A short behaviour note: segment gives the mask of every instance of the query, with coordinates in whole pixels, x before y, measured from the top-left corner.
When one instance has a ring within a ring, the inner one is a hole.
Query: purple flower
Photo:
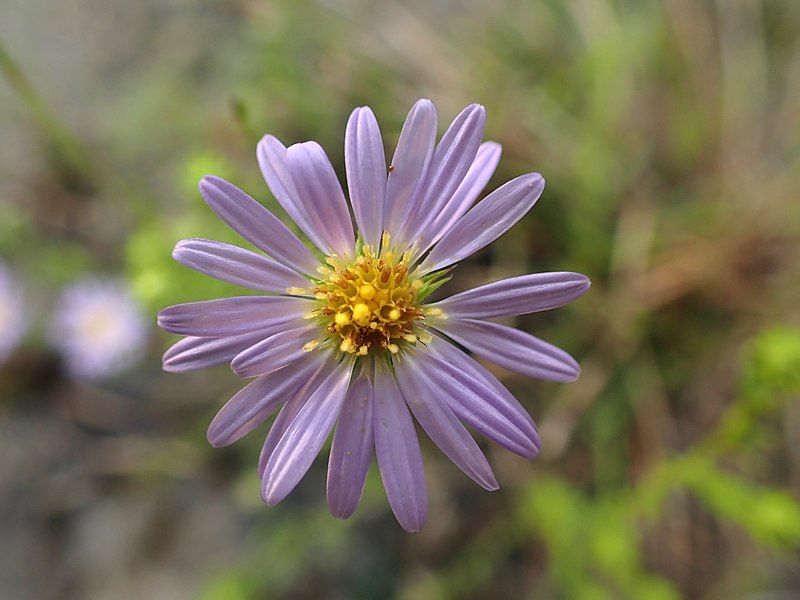
[[[21,288],[17,282],[8,271],[4,265],[0,263],[0,364],[5,362],[19,343],[25,331],[27,324],[24,307],[24,300]]]
[[[474,204],[500,159],[500,145],[482,141],[485,109],[476,103],[462,110],[436,145],[437,117],[432,102],[420,99],[409,112],[388,170],[378,123],[369,107],[356,108],[347,122],[344,163],[358,235],[354,231],[347,200],[324,150],[312,141],[286,147],[269,134],[259,142],[257,156],[264,178],[275,197],[319,252],[311,252],[283,223],[250,196],[224,180],[209,176],[200,181],[200,191],[211,208],[240,235],[272,258],[220,242],[192,238],[176,244],[174,259],[207,275],[262,292],[254,295],[178,305],[162,310],[157,321],[164,330],[187,336],[164,353],[164,369],[179,372],[229,362],[238,375],[257,378],[236,394],[219,412],[207,430],[213,446],[230,445],[263,423],[282,404],[264,444],[259,464],[263,501],[273,506],[286,497],[304,476],[336,423],[328,466],[327,495],[332,514],[347,519],[358,505],[374,449],[390,505],[404,530],[419,531],[427,519],[427,499],[421,453],[411,415],[449,458],[480,486],[492,491],[499,488],[488,462],[464,424],[520,456],[533,458],[541,447],[534,422],[506,388],[459,347],[515,372],[553,381],[572,381],[579,375],[579,364],[565,352],[529,334],[485,319],[526,314],[562,306],[581,295],[590,287],[586,276],[567,272],[534,274],[499,281],[429,304],[425,299],[449,278],[450,268],[506,232],[536,203],[545,185],[537,172],[517,177]]]
[[[60,297],[51,322],[49,336],[52,344],[62,355],[69,374],[79,379],[97,379],[118,373],[134,364],[142,356],[147,336],[147,327],[143,314],[125,286],[118,282],[91,278],[72,285],[65,290]]]

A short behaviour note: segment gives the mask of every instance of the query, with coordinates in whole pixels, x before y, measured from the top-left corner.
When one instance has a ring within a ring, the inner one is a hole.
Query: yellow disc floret
[[[369,246],[365,246],[360,255],[351,264],[341,264],[339,259],[329,257],[326,262],[330,266],[319,269],[322,279],[312,292],[321,305],[315,312],[323,321],[328,332],[341,352],[363,356],[379,349],[396,354],[404,345],[413,344],[418,340],[418,321],[425,317],[419,301],[419,293],[422,288],[420,279],[409,275],[409,256],[405,254],[399,257],[389,250],[378,256]]]
[[[360,302],[353,306],[352,311],[353,319],[358,326],[364,327],[369,325],[372,316],[372,312],[366,303]],[[363,298],[357,297],[357,300],[362,299],[367,300]]]
[[[368,283],[363,285],[359,289],[359,295],[366,301],[372,300],[375,296],[377,292],[375,288],[372,284]]]
[[[351,321],[351,313],[345,309],[344,311],[335,313],[334,321],[337,326],[343,326],[349,324]]]

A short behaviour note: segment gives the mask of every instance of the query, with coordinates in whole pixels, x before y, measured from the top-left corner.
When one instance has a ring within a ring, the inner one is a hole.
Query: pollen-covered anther
[[[303,347],[303,351],[308,352],[312,351],[315,348],[320,344],[319,340],[313,340],[311,341],[306,343]]]
[[[418,340],[424,344],[428,344],[433,341],[433,337],[429,332],[425,331],[420,331],[418,334]]]
[[[375,287],[371,284],[365,284],[359,287],[359,294],[363,299],[368,301],[373,299],[376,295],[376,291]]]
[[[363,303],[359,303],[354,306],[352,311],[353,319],[358,326],[365,327],[369,325],[371,316],[371,312],[367,304]]]

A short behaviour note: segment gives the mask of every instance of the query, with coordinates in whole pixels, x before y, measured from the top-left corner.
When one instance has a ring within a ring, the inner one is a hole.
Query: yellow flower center
[[[326,262],[330,267],[321,267],[322,282],[312,290],[322,306],[312,314],[323,319],[327,330],[335,340],[342,352],[366,356],[371,350],[383,349],[393,353],[397,353],[403,343],[415,343],[418,338],[415,332],[415,322],[423,316],[423,311],[419,306],[419,293],[423,286],[423,280],[409,275],[408,268],[410,258],[406,253],[398,258],[391,250],[378,256],[369,246],[365,246],[361,254],[350,264],[342,264],[337,258],[329,257]]]

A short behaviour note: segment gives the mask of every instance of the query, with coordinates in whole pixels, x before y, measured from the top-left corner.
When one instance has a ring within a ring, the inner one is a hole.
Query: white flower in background
[[[118,373],[131,366],[142,356],[147,336],[147,325],[141,310],[124,285],[115,281],[95,279],[88,279],[72,285],[62,293],[54,313],[49,338],[62,355],[69,373],[77,378],[96,379]]]
[[[5,266],[0,262],[0,364],[5,362],[19,343],[25,331],[26,325],[23,294],[20,285],[11,275]]]

